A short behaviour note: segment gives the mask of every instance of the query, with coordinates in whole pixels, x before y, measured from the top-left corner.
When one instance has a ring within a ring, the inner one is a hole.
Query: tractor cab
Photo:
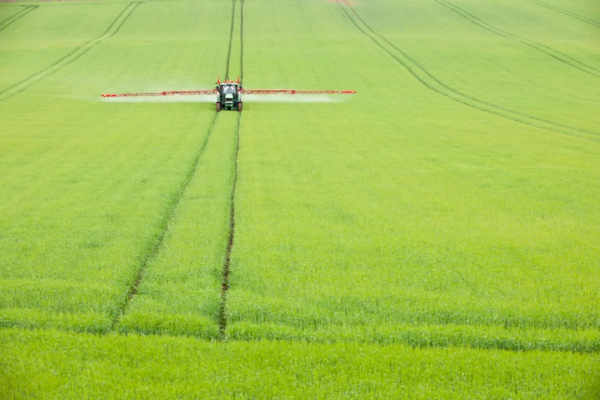
[[[241,93],[243,90],[241,83],[240,84],[239,79],[237,82],[229,81],[222,82],[218,81],[216,89],[218,93],[217,94],[216,111],[226,110],[231,110],[242,111],[242,100]]]

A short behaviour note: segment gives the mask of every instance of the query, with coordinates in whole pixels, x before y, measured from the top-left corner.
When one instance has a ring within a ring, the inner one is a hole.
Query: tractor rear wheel
[[[218,102],[216,104],[216,110],[218,113],[221,109],[221,104],[222,103]]]
[[[242,102],[238,102],[237,104],[237,108],[239,112],[241,112],[243,108],[243,104]]]

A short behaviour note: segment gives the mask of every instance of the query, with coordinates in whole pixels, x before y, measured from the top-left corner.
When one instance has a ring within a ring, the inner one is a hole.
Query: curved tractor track
[[[593,76],[600,78],[600,71],[594,67],[586,64],[549,46],[517,36],[485,22],[462,8],[446,0],[434,0],[439,4],[444,6],[474,24],[482,28],[499,36],[519,42],[527,46],[543,53],[571,67]]]
[[[570,11],[558,7],[538,0],[529,0],[529,1],[552,10],[560,13],[567,16],[574,18],[591,25],[598,27],[600,27],[600,22],[591,19]]]
[[[0,23],[0,32],[2,31],[15,22],[29,13],[35,10],[40,7],[37,5],[32,5],[23,7],[25,8],[12,16],[1,22]]]
[[[347,0],[337,0],[336,2],[346,17],[356,28],[401,65],[422,84],[434,92],[470,107],[526,125],[554,132],[577,137],[600,143],[600,132],[591,131],[540,118],[490,103],[459,91],[449,86],[431,73],[419,62],[368,25]]]
[[[111,24],[104,34],[77,48],[67,55],[39,72],[8,88],[0,93],[0,102],[7,100],[58,71],[62,68],[70,64],[78,59],[103,41],[115,35],[121,28],[134,11],[141,3],[139,2],[130,2]]]

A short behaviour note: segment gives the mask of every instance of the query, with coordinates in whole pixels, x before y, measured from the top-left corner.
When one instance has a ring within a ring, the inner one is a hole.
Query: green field
[[[0,380],[0,398],[192,398],[215,397],[268,398],[600,398],[600,22],[600,8],[595,0],[182,0],[161,1],[0,1]],[[178,97],[103,99],[100,94],[212,88],[216,78],[242,76],[245,88],[357,90],[353,97],[317,96],[246,97],[243,112],[216,112],[212,98]]]

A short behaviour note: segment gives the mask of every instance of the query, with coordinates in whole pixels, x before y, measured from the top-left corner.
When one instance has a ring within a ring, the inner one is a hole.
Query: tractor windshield
[[[224,86],[223,89],[223,94],[235,94],[236,92],[235,87],[233,86]]]

